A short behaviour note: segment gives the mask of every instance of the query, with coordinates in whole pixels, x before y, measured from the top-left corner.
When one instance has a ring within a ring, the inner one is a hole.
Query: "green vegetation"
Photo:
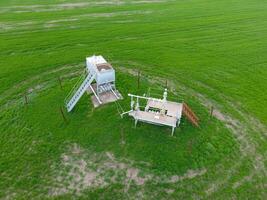
[[[1,0],[0,5],[0,137],[0,198],[24,199],[131,199],[263,199],[266,195],[266,171],[267,95],[265,87],[267,83],[266,57],[267,28],[267,2],[252,0],[218,1],[199,0],[187,1],[133,1],[129,0],[115,1],[39,1],[27,0],[22,2],[17,0]],[[72,113],[65,113],[69,123],[64,122],[60,112],[65,97],[76,81],[84,68],[83,63],[85,57],[94,54],[101,54],[112,63],[117,73],[117,86],[125,98],[120,103],[126,111],[129,107],[128,92],[143,95],[150,87],[155,95],[161,95],[167,78],[170,91],[170,99],[177,101],[186,101],[201,119],[201,127],[197,129],[184,119],[172,138],[170,128],[139,123],[136,129],[130,117],[119,118],[116,104],[109,104],[94,110],[88,95],[84,95]],[[138,69],[142,71],[141,88],[137,89],[136,78],[133,72]],[[212,104],[215,108],[215,118],[209,119],[209,108]],[[59,85],[58,76],[62,78],[63,90]],[[24,94],[27,94],[29,104],[25,105]]]

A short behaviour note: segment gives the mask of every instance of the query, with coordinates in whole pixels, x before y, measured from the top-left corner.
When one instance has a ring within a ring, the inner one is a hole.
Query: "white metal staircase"
[[[90,73],[85,77],[85,75],[83,75],[74,87],[66,98],[65,100],[65,104],[68,112],[70,112],[74,107],[82,96],[86,90],[90,85],[93,81],[96,75],[95,73],[88,72]]]

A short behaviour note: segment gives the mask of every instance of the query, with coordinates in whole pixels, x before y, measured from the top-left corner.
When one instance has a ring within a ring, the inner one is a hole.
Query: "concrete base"
[[[99,98],[102,103],[103,104],[100,104],[96,97],[94,96],[96,95],[92,95],[91,98],[93,104],[95,108],[100,106],[106,104],[117,101],[117,100],[122,99],[123,99],[123,97],[119,92],[118,90],[115,91],[116,95],[120,98],[119,99],[114,95],[112,91],[104,92],[98,95]],[[87,91],[88,94],[92,94],[92,92],[90,88],[88,88]],[[94,88],[94,85],[91,86]]]

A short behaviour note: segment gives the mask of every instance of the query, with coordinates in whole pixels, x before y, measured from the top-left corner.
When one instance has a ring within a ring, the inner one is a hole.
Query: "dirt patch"
[[[6,194],[4,198],[2,199],[5,200],[12,200],[18,198],[16,193],[14,192],[8,192],[10,191],[6,192]]]
[[[135,20],[117,20],[112,22],[113,23],[120,24],[124,24],[138,22]]]
[[[128,180],[134,181],[136,185],[144,185],[146,181],[146,180],[150,179],[150,176],[148,176],[145,178],[140,177],[139,174],[139,170],[135,168],[129,168],[131,169],[127,169],[127,171],[126,176]]]
[[[44,24],[44,28],[48,28],[49,29],[50,28],[54,28],[59,26],[56,24]]]
[[[171,177],[167,180],[166,179],[166,183],[177,183],[175,182],[181,181],[185,179],[192,179],[198,176],[201,176],[207,172],[207,170],[206,169],[202,169],[200,170],[188,170],[184,175],[180,176],[175,175]]]
[[[240,186],[246,182],[247,182],[251,181],[253,177],[252,178],[253,175],[252,174],[250,175],[245,177],[239,181],[235,182],[232,187],[234,189],[236,189]]]
[[[14,30],[23,30],[28,29],[34,27],[32,26],[37,24],[37,23],[33,21],[25,21],[23,22],[6,22],[0,23],[0,32],[4,32]]]
[[[55,187],[50,188],[49,196],[58,196],[69,193],[74,193],[79,196],[83,190],[88,189],[101,188],[105,187],[110,184],[115,183],[119,183],[123,184],[126,182],[133,182],[137,185],[142,185],[145,183],[145,179],[138,176],[139,169],[131,167],[129,163],[122,162],[115,158],[113,154],[107,151],[105,154],[98,154],[87,151],[83,149],[76,144],[75,144],[69,148],[68,151],[61,156],[61,168],[54,171],[55,177],[54,176]]]
[[[11,24],[5,23],[0,23],[0,31],[4,31],[11,30],[14,28]]]
[[[177,176],[175,175],[170,177],[160,176],[150,173],[148,169],[144,169],[135,167],[132,166],[139,163],[126,159],[117,159],[111,152],[101,153],[97,153],[91,152],[82,148],[76,144],[74,144],[68,148],[68,149],[61,157],[61,163],[59,167],[51,166],[54,168],[53,187],[49,186],[49,192],[48,196],[58,196],[71,193],[80,196],[84,190],[89,189],[93,190],[99,188],[103,188],[107,187],[111,184],[120,184],[124,186],[124,192],[127,193],[131,190],[133,185],[141,189],[135,194],[138,196],[144,196],[142,189],[146,184],[148,182],[173,184],[179,181],[182,181],[186,179],[191,179],[204,174],[207,170],[202,170],[196,171],[190,170],[182,176]],[[145,166],[149,166],[148,162]],[[170,195],[173,192],[169,191]],[[139,162],[143,165],[145,163]]]
[[[33,87],[30,87],[27,91],[28,95],[30,93],[33,93],[35,91],[39,91],[45,88],[46,84],[47,83],[40,83],[42,84],[38,84]]]
[[[105,6],[111,6],[116,5],[116,6],[129,4],[148,4],[159,3],[170,2],[166,0],[159,0],[139,1],[131,1],[115,0],[111,0],[109,1],[97,1],[83,2],[69,3],[51,4],[45,5],[41,4],[31,5],[21,5],[15,6],[1,7],[0,9],[0,13],[5,13],[10,12],[17,13],[38,12],[53,12],[65,10],[81,9],[90,7]]]
[[[176,190],[172,189],[167,189],[164,191],[168,194],[171,194]]]
[[[148,4],[159,3],[170,2],[170,0],[139,0],[141,1],[136,1],[130,2],[133,4]]]
[[[110,0],[112,1],[100,1],[84,2],[70,3],[52,4],[44,5],[40,4],[34,5],[21,5],[15,6],[3,7],[0,9],[0,13],[12,12],[17,13],[36,12],[49,12],[65,10],[70,10],[79,8],[83,8],[87,7],[96,6],[103,5],[101,6],[108,5],[112,5],[116,4],[118,5],[124,2],[120,1]]]
[[[219,110],[215,109],[213,111],[213,116],[219,120],[221,121],[225,121],[226,120],[224,114],[222,114]]]
[[[51,24],[65,22],[71,22],[79,20],[76,18],[69,18],[67,19],[53,20],[46,22],[47,24]]]
[[[67,23],[76,22],[82,20],[87,20],[91,18],[108,18],[122,16],[148,15],[152,13],[152,11],[150,10],[135,10],[131,11],[121,11],[117,12],[101,13],[91,13],[79,15],[74,15],[68,18],[58,19],[48,21],[44,22],[39,20],[32,21],[18,22],[4,22],[0,23],[0,32],[6,32],[14,30],[18,30],[21,31],[26,30],[30,30],[34,28],[36,28],[36,26],[46,28],[53,28],[62,26]],[[59,10],[62,8],[42,8],[42,6],[38,7],[36,6],[32,6],[34,7],[29,7],[29,9],[34,9],[34,11],[30,11],[30,12],[41,11],[55,10]],[[124,19],[120,20],[113,21],[113,23],[129,23],[136,22],[136,20],[122,20]],[[29,12],[26,10],[23,10],[19,11],[13,11],[16,13],[22,13]],[[89,23],[93,24],[96,22],[94,21],[90,22]],[[17,7],[20,8],[26,9],[26,7]],[[78,27],[72,26],[73,28],[77,28]],[[69,5],[65,6],[68,8]]]
[[[196,91],[190,88],[184,86],[180,83],[173,81],[168,81],[168,87],[170,91],[177,95],[183,93],[192,95],[198,98],[199,102],[209,110],[211,106],[215,107],[214,113],[214,117],[223,122],[226,126],[233,134],[237,140],[240,145],[241,156],[236,160],[236,164],[229,169],[227,174],[221,176],[215,181],[211,183],[207,186],[206,192],[207,196],[212,194],[219,190],[230,181],[232,175],[237,172],[242,162],[248,158],[252,159],[254,164],[254,172],[251,173],[244,178],[236,182],[233,187],[236,188],[248,181],[251,181],[255,174],[259,176],[266,175],[266,169],[264,164],[265,160],[263,156],[256,151],[255,140],[254,142],[249,134],[252,129],[263,141],[266,140],[267,127],[265,126],[258,120],[253,116],[248,113],[242,112],[242,107],[241,109],[238,105],[234,105],[231,100],[223,96],[222,97],[231,109],[238,113],[242,117],[244,121],[242,121],[230,115],[223,112],[221,106],[214,101],[212,101]],[[165,85],[166,80],[160,77],[145,75],[146,80],[153,84],[161,85]],[[137,71],[130,68],[120,67],[118,69],[123,72],[137,77]],[[174,176],[170,181],[176,182],[182,178],[178,176]],[[139,65],[138,63],[128,63],[134,66]],[[194,174],[189,173],[189,177]],[[213,89],[208,86],[207,88]],[[176,92],[178,88],[179,92]]]
[[[133,11],[121,11],[117,12],[101,13],[92,13],[80,15],[74,16],[77,18],[81,19],[87,17],[92,17],[97,18],[101,17],[105,18],[121,16],[127,16],[142,15],[154,13],[152,11],[148,10],[135,10]]]
[[[80,149],[75,145],[71,151],[71,155],[65,155],[67,154],[62,155],[61,165],[61,169],[56,172],[57,174],[55,178],[55,183],[56,183],[55,187],[50,188],[49,196],[58,196],[69,193],[74,193],[78,195],[81,194],[81,191],[90,188],[100,188],[105,186],[105,182],[103,178],[99,174],[99,173],[89,168],[90,164],[88,162],[81,158],[80,159],[81,153]],[[77,155],[80,158],[76,159]]]

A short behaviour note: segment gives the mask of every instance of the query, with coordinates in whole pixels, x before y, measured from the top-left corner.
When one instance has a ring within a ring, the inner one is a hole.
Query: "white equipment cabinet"
[[[111,65],[101,56],[86,57],[86,73],[82,75],[81,79],[78,82],[71,91],[65,100],[65,104],[68,112],[72,110],[86,91],[89,93],[93,93],[95,96],[91,98],[95,107],[106,103],[113,102],[123,97],[121,95],[116,89],[115,84],[115,71]]]
[[[97,95],[98,95],[105,91],[110,89],[110,87],[114,90],[116,89],[115,84],[115,71],[109,63],[101,56],[93,56],[91,57],[87,57],[86,59],[86,63],[87,71],[95,74],[96,87],[96,91]]]

